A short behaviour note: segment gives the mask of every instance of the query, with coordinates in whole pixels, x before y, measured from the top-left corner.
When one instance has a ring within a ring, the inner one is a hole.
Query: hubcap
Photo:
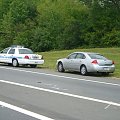
[[[62,69],[62,65],[60,63],[59,65],[59,71],[63,70]]]
[[[84,75],[86,72],[86,68],[84,67],[81,68],[81,73]]]
[[[13,66],[17,66],[17,60],[13,60]]]

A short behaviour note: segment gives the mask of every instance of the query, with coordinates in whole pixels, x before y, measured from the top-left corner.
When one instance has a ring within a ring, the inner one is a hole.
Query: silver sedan
[[[57,70],[60,72],[64,72],[65,70],[72,71],[78,71],[83,75],[87,75],[87,73],[97,73],[97,72],[101,73],[105,75],[109,75],[107,74],[112,73],[116,70],[115,69],[114,61],[110,60],[106,58],[102,55],[98,53],[79,52],[75,52],[73,53],[67,56],[69,57],[57,60]]]

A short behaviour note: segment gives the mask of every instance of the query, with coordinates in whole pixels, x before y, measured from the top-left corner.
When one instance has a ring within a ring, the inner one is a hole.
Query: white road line
[[[30,73],[43,75],[56,77],[69,79],[82,81],[86,82],[97,83],[102,84],[115,86],[119,86],[120,88],[120,84],[113,83],[105,82],[98,81],[85,79],[82,79],[70,77],[57,75],[44,73],[37,72],[29,71],[18,69],[9,68],[5,67],[0,67],[1,68],[11,70],[23,72]]]
[[[0,105],[10,109],[24,114],[32,117],[37,119],[44,120],[55,120],[50,118],[49,118],[45,116],[32,112],[27,110],[13,105],[0,101]]]
[[[48,89],[41,88],[29,85],[22,84],[8,81],[2,80],[0,80],[0,82],[9,84],[18,86],[23,87],[29,88],[41,91],[53,93],[62,95],[76,98],[80,99],[89,100],[87,101],[92,101],[100,103],[114,105],[115,106],[119,106],[120,108],[120,104],[118,103],[113,102],[109,101],[106,101],[98,99],[88,97],[76,95],[68,93],[57,91],[52,90]]]
[[[107,105],[104,109],[108,109],[111,105],[109,105],[111,104]]]

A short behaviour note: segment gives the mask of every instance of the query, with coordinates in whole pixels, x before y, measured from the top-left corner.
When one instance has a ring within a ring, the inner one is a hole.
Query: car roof
[[[78,53],[89,54],[99,54],[101,53],[89,52],[75,52],[73,53]]]

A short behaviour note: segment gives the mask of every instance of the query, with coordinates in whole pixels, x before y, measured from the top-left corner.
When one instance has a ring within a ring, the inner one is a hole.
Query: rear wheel
[[[80,69],[81,76],[82,75],[87,75],[88,71],[87,73],[87,69],[85,65],[82,65]]]
[[[59,62],[57,68],[59,72],[64,72],[65,71],[63,65],[61,61],[60,64]]]
[[[12,61],[12,65],[13,67],[17,67],[19,64],[18,65],[18,60],[17,59],[13,59]]]

